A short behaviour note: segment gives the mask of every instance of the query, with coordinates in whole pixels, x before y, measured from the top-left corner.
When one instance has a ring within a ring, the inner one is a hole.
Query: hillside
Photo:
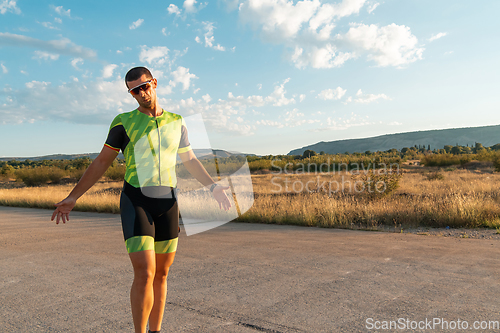
[[[500,142],[500,125],[489,126],[449,129],[421,131],[383,135],[369,138],[357,139],[341,140],[326,142],[319,142],[315,144],[292,150],[287,155],[301,155],[306,150],[312,150],[318,153],[322,151],[329,154],[361,152],[370,151],[385,151],[395,148],[399,150],[405,147],[411,147],[420,145],[434,149],[441,149],[446,145],[453,145],[474,146],[476,142],[482,143],[486,147],[491,146]]]
[[[33,161],[50,160],[62,160],[75,159],[80,158],[87,157],[91,159],[95,159],[99,153],[87,153],[85,154],[56,154],[40,156],[30,157],[0,157],[0,162],[5,161],[16,160],[20,161],[29,160]],[[247,154],[235,152],[231,152],[223,150],[217,149],[194,149],[195,155],[200,159],[210,158],[217,157],[227,157],[235,155],[254,156],[256,154]],[[119,159],[123,159],[124,157],[121,151],[118,156]]]

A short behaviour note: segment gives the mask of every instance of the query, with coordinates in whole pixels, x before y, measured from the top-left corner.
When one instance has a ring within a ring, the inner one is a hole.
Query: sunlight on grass
[[[12,189],[0,189],[0,205],[7,206],[28,207],[54,209],[54,204],[64,199],[70,192],[75,184],[64,185],[16,188]],[[98,183],[78,200],[74,210],[81,211],[85,211],[119,213],[119,194],[110,194],[109,191],[103,191],[106,189],[113,188],[118,189],[123,186],[121,182],[113,183]]]
[[[374,198],[350,190],[329,193],[320,190],[318,185],[322,182],[340,182],[355,179],[352,175],[346,172],[320,175],[308,174],[277,174],[251,175],[255,194],[255,202],[250,210],[236,220],[243,222],[251,222],[349,228],[373,228],[379,226],[387,226],[396,228],[425,226],[434,227],[479,227],[500,228],[500,195],[497,190],[500,186],[500,174],[489,171],[483,172],[454,169],[449,171],[429,170],[423,168],[404,172],[397,189],[387,196]],[[44,208],[53,209],[53,204],[65,198],[74,185],[70,184],[25,188],[0,189],[0,205]],[[181,216],[193,218],[224,219],[235,214],[234,200],[232,210],[228,213],[221,211],[209,192],[194,183],[185,183],[181,211]],[[105,182],[97,184],[77,202],[76,210],[119,213],[119,191],[122,186],[122,182]],[[428,177],[429,172],[439,172],[443,177]]]

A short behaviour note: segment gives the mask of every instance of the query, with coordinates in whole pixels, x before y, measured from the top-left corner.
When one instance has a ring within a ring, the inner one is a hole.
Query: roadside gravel
[[[481,229],[451,228],[417,228],[413,229],[403,229],[403,233],[409,233],[426,236],[452,237],[461,238],[486,239],[500,239],[500,230],[498,233],[496,229]]]

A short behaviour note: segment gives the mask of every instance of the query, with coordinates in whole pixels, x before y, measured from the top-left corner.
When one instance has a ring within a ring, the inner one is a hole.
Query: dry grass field
[[[493,172],[493,168],[488,165],[471,170],[454,168],[442,169],[411,166],[402,169],[398,187],[386,195],[369,195],[368,190],[375,191],[373,187],[369,189],[366,181],[362,182],[358,176],[344,172],[324,174],[280,174],[272,173],[252,175],[255,197],[254,206],[237,220],[245,222],[307,225],[311,226],[368,229],[376,229],[380,227],[402,228],[413,227],[500,227],[500,173]],[[37,187],[0,188],[0,205],[45,208],[52,209],[54,203],[63,199],[75,184]],[[100,182],[79,200],[75,210],[119,213],[119,190],[123,184],[119,182]],[[363,183],[366,188],[361,192]]]
[[[295,224],[328,227],[375,229],[381,226],[398,228],[417,227],[500,227],[500,173],[493,173],[493,168],[489,167],[478,170],[455,169],[451,168],[446,171],[430,168],[415,167],[403,169],[398,188],[388,195],[374,198],[367,196],[366,193],[354,190],[352,175],[345,173],[337,173],[333,175],[286,175],[280,174],[254,175],[253,180],[256,199],[253,208],[240,219],[244,221],[285,224]],[[332,182],[332,191],[325,185],[317,192],[318,176],[320,185]],[[344,185],[344,191],[336,192],[337,184]],[[349,180],[352,186],[349,192]],[[305,188],[309,181],[309,189]]]
[[[67,184],[65,185],[52,185],[36,187],[26,187],[0,188],[0,205],[7,206],[26,207],[54,209],[54,203],[61,201],[67,196],[75,184]],[[80,198],[75,206],[75,210],[80,211],[108,212],[109,213],[119,213],[119,191],[123,185],[121,182],[99,182]]]

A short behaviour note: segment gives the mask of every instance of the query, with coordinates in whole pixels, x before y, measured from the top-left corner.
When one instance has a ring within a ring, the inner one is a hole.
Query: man
[[[56,223],[69,221],[69,214],[80,197],[101,178],[121,149],[126,159],[126,170],[124,186],[120,201],[120,209],[125,242],[134,271],[134,279],[131,290],[131,304],[135,333],[144,333],[149,319],[149,332],[160,332],[167,291],[167,275],[176,253],[179,228],[179,213],[174,190],[176,185],[175,166],[177,153],[188,171],[205,186],[209,187],[220,208],[227,210],[232,206],[224,191],[229,188],[216,185],[192,151],[188,139],[187,131],[183,118],[179,115],[164,111],[160,106],[156,95],[157,81],[146,67],[137,67],[131,69],[125,76],[126,87],[139,104],[138,109],[117,115],[111,125],[107,140],[100,153],[88,168],[76,186],[64,200],[55,204],[56,208],[52,216],[52,220],[56,219]]]

